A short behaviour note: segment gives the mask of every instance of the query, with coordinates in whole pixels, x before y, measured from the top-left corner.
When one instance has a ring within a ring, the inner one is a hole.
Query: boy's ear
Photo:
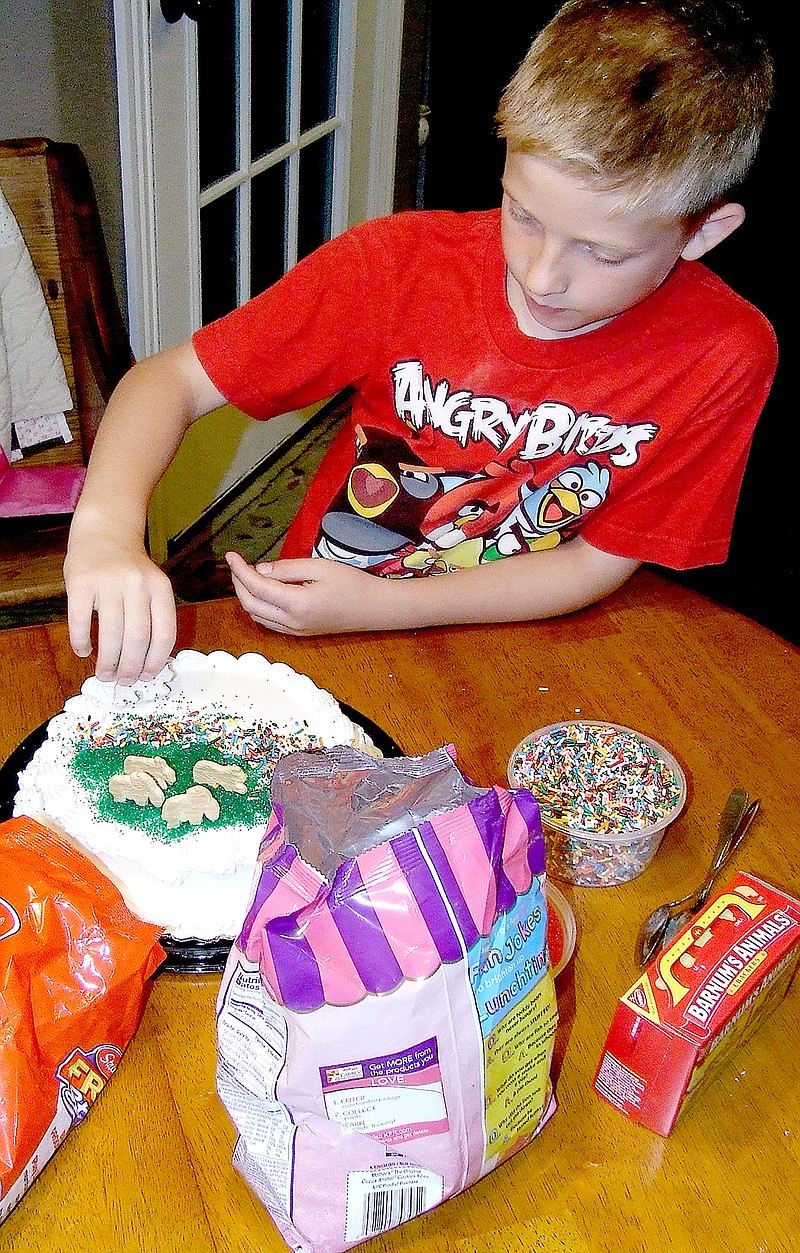
[[[686,260],[697,260],[725,239],[744,222],[745,210],[743,206],[737,203],[726,203],[710,213],[695,230],[688,240],[681,252],[681,257]]]

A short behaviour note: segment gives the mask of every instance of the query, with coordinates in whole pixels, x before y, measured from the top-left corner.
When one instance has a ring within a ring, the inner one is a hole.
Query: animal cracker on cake
[[[176,774],[173,768],[161,756],[143,756],[127,755],[123,763],[123,772],[128,773],[135,771],[143,771],[148,774],[163,788],[172,784],[176,781]]]
[[[246,773],[240,766],[233,764],[225,764],[206,759],[200,759],[194,764],[192,776],[195,783],[209,786],[214,789],[220,787],[225,791],[246,795],[247,791]]]
[[[132,802],[142,807],[150,803],[161,810],[165,802],[165,795],[158,783],[148,771],[134,769],[110,776],[108,783],[108,788],[113,800],[119,803]]]
[[[166,825],[169,829],[174,829],[185,822],[198,827],[204,820],[215,821],[220,817],[220,804],[205,786],[196,785],[189,787],[185,792],[172,795],[164,801],[161,812]]]

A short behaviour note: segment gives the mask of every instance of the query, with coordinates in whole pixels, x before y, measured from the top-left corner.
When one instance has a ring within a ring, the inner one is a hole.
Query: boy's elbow
[[[584,571],[584,581],[587,593],[596,588],[597,594],[592,600],[601,599],[619,588],[632,576],[642,563],[640,560],[614,554],[598,548],[579,536],[570,543],[580,545],[578,556]]]

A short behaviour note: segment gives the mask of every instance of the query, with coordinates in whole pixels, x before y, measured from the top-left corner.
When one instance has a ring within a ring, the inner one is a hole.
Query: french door
[[[354,222],[391,211],[404,0],[123,0],[114,0],[130,334],[137,358],[185,339],[196,327],[230,310],[277,279],[301,257]],[[256,425],[230,407],[196,423],[154,498],[150,520],[151,550],[160,561],[186,530],[302,424],[309,414],[295,414]]]

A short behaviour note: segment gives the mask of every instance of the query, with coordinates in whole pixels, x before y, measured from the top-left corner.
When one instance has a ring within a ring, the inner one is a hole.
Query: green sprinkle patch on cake
[[[80,728],[79,744],[71,764],[71,773],[100,820],[114,822],[146,832],[155,842],[176,843],[199,829],[188,822],[170,830],[159,807],[149,803],[142,806],[133,801],[115,801],[109,789],[109,778],[123,772],[126,757],[161,757],[175,772],[175,781],[163,787],[166,799],[195,786],[192,772],[196,763],[202,760],[240,767],[245,772],[246,795],[216,787],[212,792],[220,807],[220,817],[214,821],[203,820],[203,828],[265,825],[271,812],[269,783],[277,760],[288,752],[320,747],[320,741],[301,723],[291,732],[261,724],[246,727],[229,718],[215,720],[215,725],[187,722],[164,724],[125,715],[115,727],[100,729],[97,724]]]

